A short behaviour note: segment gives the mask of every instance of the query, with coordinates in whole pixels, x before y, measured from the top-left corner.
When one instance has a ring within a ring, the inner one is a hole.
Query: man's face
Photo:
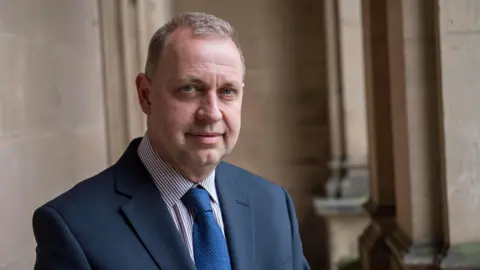
[[[235,45],[231,40],[214,37],[194,37],[188,29],[178,29],[171,36],[158,64],[155,74],[143,85],[148,89],[147,100],[141,102],[143,111],[148,114],[149,135],[157,151],[170,162],[177,166],[184,167],[192,167],[215,165],[232,150],[238,139],[241,123],[241,111],[243,92],[243,64],[239,53]]]

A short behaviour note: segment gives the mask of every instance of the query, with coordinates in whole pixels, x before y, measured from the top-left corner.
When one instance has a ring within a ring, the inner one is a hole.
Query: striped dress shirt
[[[164,200],[178,230],[180,233],[187,247],[191,257],[194,261],[193,250],[193,243],[192,234],[194,222],[193,217],[193,212],[186,207],[181,200],[182,196],[188,192],[193,187],[198,185],[191,182],[162,159],[153,148],[147,134],[142,139],[137,151],[142,162],[150,174],[155,184],[159,190]],[[216,190],[215,181],[215,170],[207,178],[198,184],[208,191],[211,201],[212,208],[215,218],[224,234],[224,228],[221,210]]]

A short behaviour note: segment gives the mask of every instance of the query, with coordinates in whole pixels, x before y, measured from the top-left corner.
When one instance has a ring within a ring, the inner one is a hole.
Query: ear
[[[151,90],[151,82],[147,75],[143,73],[139,73],[136,77],[135,84],[136,84],[138,100],[143,112],[147,115],[151,115],[151,99],[150,101],[151,94],[150,96]]]

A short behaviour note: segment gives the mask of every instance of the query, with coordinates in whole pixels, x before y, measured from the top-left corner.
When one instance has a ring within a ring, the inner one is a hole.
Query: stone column
[[[331,173],[327,188],[327,198],[315,198],[315,210],[326,222],[328,233],[329,261],[330,269],[335,270],[353,262],[359,258],[357,239],[368,223],[368,217],[362,206],[368,195],[368,183],[366,123],[366,110],[365,105],[362,28],[360,0],[330,0],[325,2],[326,47],[327,47],[326,55],[328,66],[329,81],[330,135],[332,160]]]
[[[441,189],[439,182],[441,171],[440,160],[442,143],[439,137],[439,113],[438,56],[436,33],[436,5],[434,0],[407,0],[403,1],[390,1],[387,10],[387,15],[391,26],[388,39],[392,62],[391,100],[392,110],[394,173],[396,201],[396,229],[385,239],[390,250],[392,269],[436,269],[440,252],[443,246],[442,237]]]
[[[331,159],[330,163],[331,175],[326,187],[327,197],[356,197],[365,195],[368,169],[367,164],[366,112],[365,103],[362,35],[362,27],[360,13],[360,0],[347,1],[343,0],[326,0],[324,4],[325,15],[326,55],[329,104],[329,120]]]
[[[329,118],[330,142],[331,158],[330,165],[331,174],[326,187],[327,198],[341,197],[341,180],[345,175],[343,166],[345,159],[345,143],[344,120],[341,73],[340,44],[340,30],[339,25],[338,0],[324,0],[326,47],[327,79],[328,85],[328,98]]]
[[[344,151],[345,159],[343,166],[345,173],[344,177],[341,182],[341,192],[342,198],[347,198],[363,200],[368,196],[368,150],[367,131],[365,93],[364,53],[363,48],[363,29],[361,13],[361,0],[339,0],[338,5],[339,27],[338,25],[339,37],[342,95],[343,127],[345,142]]]
[[[374,213],[371,227],[361,239],[364,269],[480,269],[480,235],[478,214],[480,190],[477,183],[476,170],[480,163],[477,157],[480,126],[479,91],[480,80],[476,70],[480,69],[480,54],[476,49],[480,47],[479,22],[480,1],[439,1],[431,0],[377,1],[364,1],[367,21],[376,24],[366,25],[366,40],[374,53],[365,58],[371,61],[371,68],[367,69],[367,84],[370,94],[379,98],[372,100],[371,142],[386,147],[381,151],[372,152],[372,193],[372,201],[393,203],[396,211],[386,219],[378,219]],[[393,174],[382,174],[376,165],[382,162],[389,167]],[[383,138],[377,136],[378,123],[384,123]],[[449,250],[444,258],[442,249],[447,246]],[[390,120],[391,124],[379,121],[379,118]],[[386,111],[382,112],[374,111],[382,106]],[[368,71],[378,71],[373,76]],[[394,201],[390,201],[384,196],[390,196]],[[393,148],[387,147],[386,140]]]
[[[449,246],[448,254],[442,263],[442,269],[480,269],[480,185],[478,171],[480,167],[480,101],[480,15],[480,0],[460,0],[454,1],[438,0],[439,18],[439,30],[441,73],[441,79],[442,133],[444,144],[444,157],[443,161],[444,173],[444,187],[445,217],[444,221],[445,239]]]
[[[392,49],[389,45],[389,34],[396,26],[391,24],[391,19],[387,11],[390,1],[376,0],[362,0],[365,70],[367,111],[369,142],[370,199],[366,206],[371,218],[370,224],[359,239],[361,261],[363,269],[376,270],[374,269],[384,270],[390,267],[388,250],[384,239],[394,229],[395,207],[393,143],[392,116],[392,85],[394,78],[394,62]]]
[[[105,76],[104,91],[106,107],[109,163],[114,163],[123,152],[126,146],[132,138],[142,136],[146,128],[145,118],[138,103],[135,85],[135,77],[137,73],[143,71],[148,50],[149,41],[153,33],[170,17],[171,11],[170,0],[155,1],[151,0],[140,0],[136,1],[122,0],[99,0],[100,12],[100,20],[102,37],[104,78]]]

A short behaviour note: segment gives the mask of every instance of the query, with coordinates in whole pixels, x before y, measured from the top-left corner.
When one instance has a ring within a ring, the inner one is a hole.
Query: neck
[[[203,181],[204,180],[214,171],[215,167],[214,165],[201,166],[201,167],[190,166],[187,164],[180,164],[176,162],[172,159],[165,158],[162,156],[166,162],[170,164],[175,170],[181,174],[191,182],[197,184]]]
[[[199,183],[206,179],[213,171],[213,168],[206,170],[183,170],[174,166],[174,168],[190,181],[190,182],[198,184]]]
[[[203,166],[196,166],[188,164],[183,164],[175,161],[175,159],[164,150],[160,143],[155,140],[153,136],[149,135],[147,130],[147,135],[154,150],[162,159],[191,182],[197,184],[201,182],[207,178],[214,170],[216,166],[216,164],[207,165]]]

